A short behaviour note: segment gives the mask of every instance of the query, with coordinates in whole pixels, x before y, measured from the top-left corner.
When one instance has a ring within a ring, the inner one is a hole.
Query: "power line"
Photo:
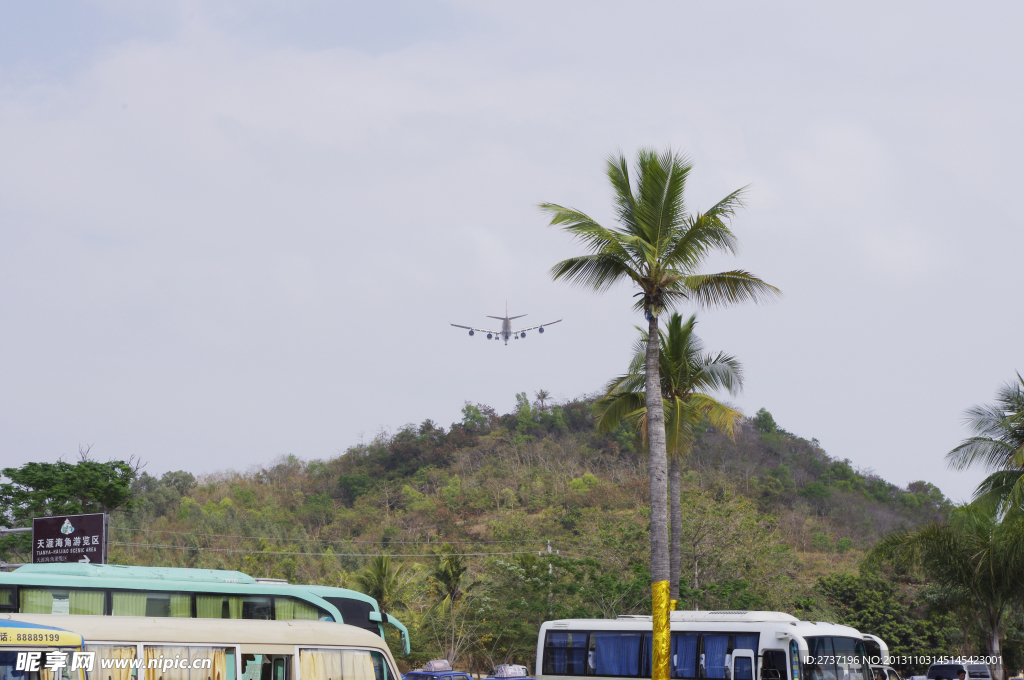
[[[138,529],[127,527],[110,527],[119,531],[157,533],[177,535],[211,537],[221,538],[260,539],[293,542],[313,542],[337,544],[356,543],[376,544],[382,541],[361,540],[353,539],[326,540],[307,538],[297,538],[235,535],[213,534],[193,532],[181,532],[166,530],[144,529]],[[454,544],[517,544],[542,543],[547,539],[534,539],[532,540],[480,540],[476,541],[462,540],[416,541],[388,541],[389,544],[440,545],[445,543]]]
[[[387,553],[358,554],[350,553],[318,552],[276,551],[269,551],[223,548],[201,548],[186,546],[166,545],[112,541],[109,545],[162,549],[193,550],[207,552],[282,555],[328,556],[343,557],[376,557]],[[537,551],[515,551],[511,552],[459,553],[450,554],[466,557],[516,555],[525,554],[537,554]],[[427,553],[425,554],[386,554],[391,557],[436,557],[438,553]]]

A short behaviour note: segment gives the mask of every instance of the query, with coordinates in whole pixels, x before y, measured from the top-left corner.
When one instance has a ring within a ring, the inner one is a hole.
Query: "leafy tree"
[[[974,612],[985,636],[988,655],[999,659],[1008,612],[1024,604],[1024,539],[1024,516],[1016,512],[1001,519],[990,506],[968,505],[955,508],[946,522],[929,524],[917,530],[901,529],[889,534],[877,543],[869,555],[869,566],[887,558],[902,566],[918,566],[935,582],[969,595],[974,604]],[[996,680],[1002,680],[1002,666],[998,662],[994,667]]]
[[[686,156],[668,151],[660,153],[644,148],[637,153],[635,186],[624,155],[613,156],[607,160],[607,175],[613,190],[616,216],[621,228],[606,228],[581,211],[549,203],[540,206],[551,215],[551,225],[558,225],[581,241],[589,253],[561,261],[552,268],[553,277],[602,292],[618,282],[629,281],[638,289],[636,309],[643,312],[648,322],[648,340],[645,359],[645,387],[648,407],[649,473],[651,513],[651,568],[652,588],[663,588],[670,579],[667,492],[667,462],[664,409],[660,396],[659,364],[660,338],[658,320],[663,310],[684,302],[705,306],[727,305],[747,300],[762,300],[778,295],[780,291],[747,272],[738,270],[711,274],[696,273],[711,251],[736,252],[737,241],[727,224],[741,203],[743,189],[732,192],[704,213],[687,214],[684,198],[687,179],[692,166]],[[667,650],[667,642],[659,638],[662,630],[667,629],[668,610],[654,612],[659,639],[655,648]],[[655,678],[668,678],[668,659],[656,659]]]
[[[922,603],[915,602],[893,582],[876,573],[867,572],[861,575],[844,574],[819,578],[815,590],[826,598],[840,619],[836,622],[852,626],[863,632],[875,635],[886,641],[890,652],[895,658],[906,658],[947,655],[959,632],[948,615],[921,615]],[[899,669],[906,675],[925,671],[928,667],[900,665]]]
[[[1017,373],[1018,382],[1006,383],[999,391],[994,404],[975,406],[966,412],[966,422],[975,435],[961,443],[946,456],[950,468],[960,470],[975,466],[987,468],[991,473],[979,486],[975,493],[976,501],[994,504],[1004,512],[1010,509],[1024,509],[1024,377]]]
[[[368,475],[360,473],[354,474],[344,474],[339,476],[338,487],[346,504],[351,507],[356,500],[367,493],[371,489],[372,481]]]
[[[1,475],[11,481],[0,484],[0,522],[10,527],[29,526],[33,517],[38,517],[107,512],[119,507],[129,509],[133,506],[131,486],[138,470],[131,462],[121,461],[96,462],[84,456],[82,460],[74,464],[63,461],[52,463],[31,462],[19,467],[4,468]],[[6,557],[16,551],[21,554],[29,553],[31,536],[27,532],[0,538],[0,556]]]
[[[679,314],[673,313],[660,340],[659,370],[666,429],[666,444],[669,463],[669,498],[671,509],[670,563],[670,600],[679,601],[681,534],[680,479],[682,459],[688,456],[695,438],[694,428],[706,420],[730,437],[741,414],[706,393],[724,388],[731,394],[737,393],[742,385],[742,368],[737,359],[724,353],[703,354],[704,344],[694,332],[697,317],[691,316],[685,323]],[[646,334],[639,328],[641,335],[634,348],[634,354],[626,374],[610,381],[606,387],[605,396],[595,404],[599,414],[598,426],[610,431],[624,421],[634,422],[646,439],[647,413],[645,387]]]
[[[771,413],[762,407],[757,412],[752,420],[755,427],[762,432],[769,433],[777,431],[778,427]]]
[[[408,564],[394,564],[390,555],[378,555],[370,560],[364,569],[354,576],[355,583],[361,591],[377,600],[382,612],[393,613],[409,609],[408,598],[411,593],[411,586],[416,573]]]

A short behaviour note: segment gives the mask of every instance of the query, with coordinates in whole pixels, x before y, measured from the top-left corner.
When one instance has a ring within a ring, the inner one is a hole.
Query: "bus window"
[[[753,664],[751,658],[744,656],[734,658],[734,680],[753,680]]]
[[[729,645],[729,635],[703,634],[703,641],[704,652],[701,656],[701,664],[704,669],[703,677],[721,679],[725,678],[726,661]]]
[[[307,620],[318,620],[320,617],[320,610],[316,607],[306,602],[289,597],[274,597],[274,618],[278,620],[292,620],[296,619]]]
[[[226,649],[222,647],[186,647],[154,645],[145,645],[143,653],[145,667],[144,680],[229,680],[228,674]]]
[[[263,658],[263,654],[243,654],[241,658],[242,673],[241,680],[260,680]]]
[[[70,589],[31,588],[21,587],[19,595],[21,613],[100,615],[105,614],[106,592],[101,590]]]
[[[387,665],[383,655],[379,652],[373,651],[375,652],[371,652],[371,656],[374,669],[375,680],[389,680],[387,670]]]
[[[640,675],[641,648],[644,634],[639,632],[593,632],[590,636],[590,650],[593,661],[593,670],[595,675],[604,676],[637,677]]]
[[[85,646],[85,651],[94,652],[95,656],[93,670],[87,673],[88,680],[129,680],[138,673],[135,669],[124,667],[120,668],[116,667],[119,662],[126,666],[130,665],[130,661],[120,661],[124,660],[135,660],[137,651],[136,646],[94,645],[90,644]]]
[[[871,677],[865,665],[865,648],[862,640],[843,637],[807,637],[809,663],[805,664],[803,670],[804,680],[867,680]]]
[[[690,679],[696,678],[697,659],[698,633],[673,633],[672,638],[672,666],[674,677]]]
[[[543,656],[543,673],[547,675],[586,675],[587,653],[587,632],[579,632],[547,631]]]
[[[14,587],[0,587],[0,609],[13,609],[15,606]]]
[[[377,680],[372,657],[369,651],[353,650],[308,649],[300,651],[300,680]]]

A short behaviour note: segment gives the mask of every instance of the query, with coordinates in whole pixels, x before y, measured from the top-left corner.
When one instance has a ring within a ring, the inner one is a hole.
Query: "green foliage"
[[[362,496],[370,490],[372,483],[369,476],[361,473],[356,474],[340,475],[338,479],[338,488],[346,505],[350,507]]]
[[[914,591],[902,591],[897,584],[876,574],[869,573],[861,576],[847,574],[825,577],[818,580],[816,591],[826,599],[838,616],[838,622],[854,627],[862,632],[875,635],[885,640],[892,656],[909,659],[947,654],[961,634],[950,615],[931,612],[924,616],[928,605],[914,597]],[[900,664],[896,667],[904,677],[925,672],[928,668],[926,664]]]
[[[3,468],[2,475],[10,481],[0,484],[0,523],[10,527],[30,526],[32,518],[38,517],[107,512],[119,507],[131,508],[132,504],[132,483],[136,476],[136,469],[127,461],[111,461],[104,463],[89,460],[85,458],[75,464],[59,461],[55,463],[30,462],[20,467]],[[7,536],[0,540],[0,557],[7,559],[19,555],[24,556],[29,553],[31,534],[24,533]]]
[[[776,423],[771,413],[762,407],[757,412],[752,420],[755,427],[760,431],[766,433],[772,433],[778,430]]]

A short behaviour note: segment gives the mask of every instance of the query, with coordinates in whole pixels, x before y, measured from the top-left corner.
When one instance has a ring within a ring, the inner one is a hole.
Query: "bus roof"
[[[784,613],[779,618],[705,617],[677,618],[673,611],[670,623],[673,631],[691,630],[696,631],[718,632],[763,630],[774,631],[783,635],[787,633],[803,637],[820,636],[835,636],[862,639],[862,634],[854,628],[839,624],[824,622],[801,621]],[[600,631],[625,630],[648,631],[652,629],[651,616],[624,616],[616,619],[570,619],[547,621],[542,624],[542,630],[554,630],[576,631],[596,630]]]
[[[256,584],[257,580],[249,575],[236,571],[162,567],[143,567],[103,564],[61,563],[31,564],[20,566],[11,573],[21,575],[28,575],[32,574],[115,579],[182,581],[221,584]]]
[[[0,627],[17,622],[23,622],[35,626],[41,622],[56,623],[79,633],[91,643],[111,642],[154,643],[164,644],[177,643],[186,644],[260,646],[267,648],[284,645],[319,646],[345,646],[368,647],[382,652],[395,664],[387,645],[381,637],[360,628],[339,623],[308,620],[271,621],[240,619],[204,619],[38,614],[0,614]]]

